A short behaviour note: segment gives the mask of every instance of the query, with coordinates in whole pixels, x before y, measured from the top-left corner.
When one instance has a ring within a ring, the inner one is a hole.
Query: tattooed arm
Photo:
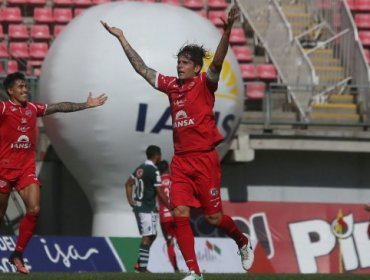
[[[131,46],[123,34],[123,31],[120,29],[115,27],[111,27],[105,22],[101,21],[101,23],[107,31],[118,39],[128,59],[133,67],[137,73],[143,77],[151,86],[155,87],[156,77],[157,71],[153,70],[146,65],[143,60],[135,50]]]
[[[91,93],[90,92],[86,102],[80,103],[66,102],[62,102],[49,105],[48,106],[45,112],[45,115],[48,115],[53,114],[59,112],[73,112],[82,110],[95,107],[100,106],[104,104],[108,97],[104,94],[101,95],[97,97],[92,97]]]

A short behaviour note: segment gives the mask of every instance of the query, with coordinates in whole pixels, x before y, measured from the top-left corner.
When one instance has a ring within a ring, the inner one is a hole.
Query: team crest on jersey
[[[31,110],[27,110],[25,113],[26,116],[31,117],[32,115],[32,111]]]
[[[168,186],[170,185],[170,180],[168,179],[163,179],[162,182],[163,185]]]
[[[219,194],[218,190],[216,188],[212,188],[211,190],[210,188],[210,192],[211,196],[215,197],[216,196]]]
[[[142,168],[138,168],[140,169],[136,170],[136,176],[137,178],[141,178],[143,176],[144,170]]]

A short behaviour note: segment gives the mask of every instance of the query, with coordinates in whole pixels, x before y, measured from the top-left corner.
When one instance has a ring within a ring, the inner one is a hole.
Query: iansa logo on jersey
[[[183,110],[181,110],[177,112],[175,116],[175,120],[173,124],[174,129],[175,128],[181,127],[185,127],[196,124],[193,118],[188,118],[188,117],[187,113]]]
[[[11,144],[11,148],[14,149],[30,149],[32,145],[30,141],[29,142],[29,137],[25,135],[21,135],[17,140],[16,142]]]

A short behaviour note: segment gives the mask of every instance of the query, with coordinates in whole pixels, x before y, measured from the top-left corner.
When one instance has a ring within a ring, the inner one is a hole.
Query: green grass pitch
[[[0,280],[16,280],[20,279],[25,280],[71,280],[69,279],[78,280],[181,280],[184,276],[184,274],[175,273],[159,274],[155,273],[151,274],[123,273],[32,273],[27,276],[13,273],[0,273]],[[244,279],[253,280],[366,280],[370,280],[370,274],[294,274],[237,274],[210,274],[206,273],[204,276],[204,280],[240,280]]]

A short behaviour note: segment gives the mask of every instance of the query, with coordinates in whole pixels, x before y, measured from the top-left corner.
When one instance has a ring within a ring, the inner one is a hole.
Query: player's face
[[[8,91],[10,95],[10,99],[15,103],[19,105],[23,104],[28,101],[28,90],[27,86],[26,81],[22,80],[16,80],[13,85]]]
[[[200,70],[200,66],[195,66],[194,62],[185,56],[180,56],[178,57],[177,66],[178,77],[180,80],[184,80],[195,77],[198,74]]]

